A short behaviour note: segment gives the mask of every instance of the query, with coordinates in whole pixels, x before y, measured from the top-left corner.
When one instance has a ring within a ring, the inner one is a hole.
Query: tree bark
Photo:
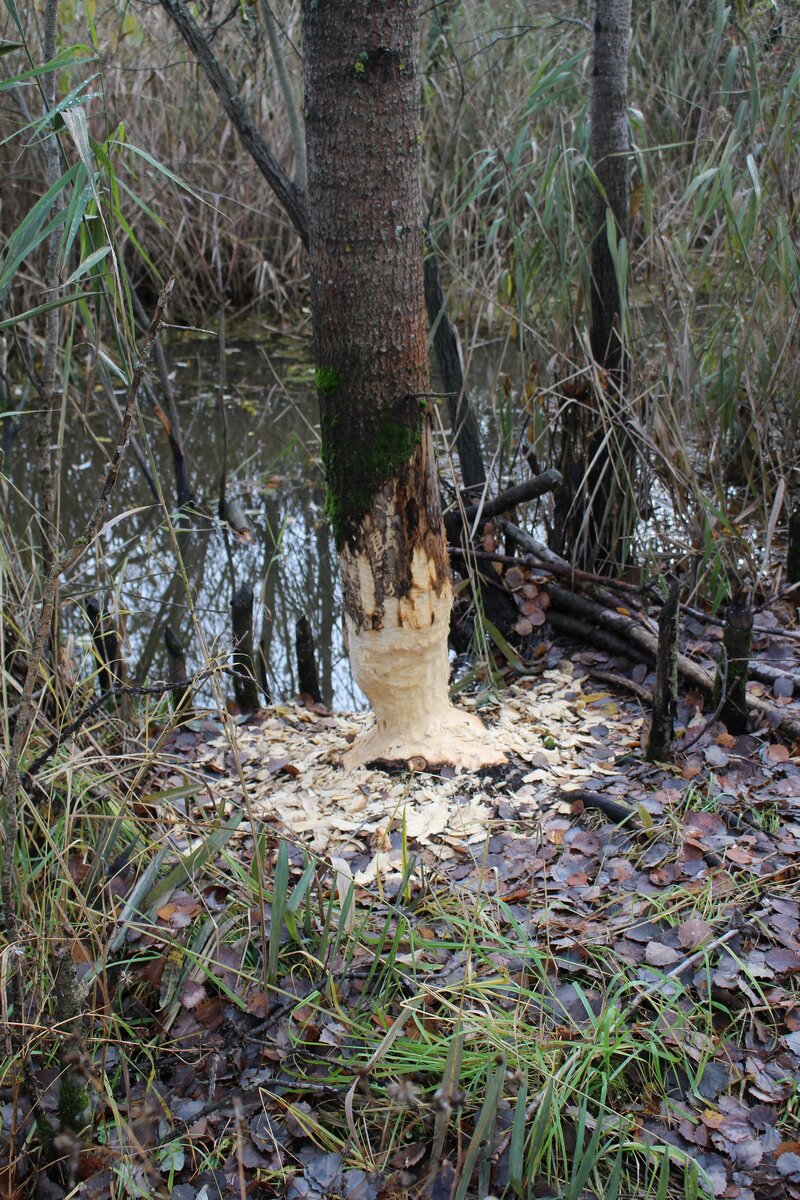
[[[583,396],[575,395],[564,416],[561,466],[568,488],[558,497],[554,547],[567,553],[577,565],[611,574],[630,558],[630,541],[635,520],[635,448],[626,431],[621,400],[626,381],[627,365],[622,329],[622,305],[617,266],[612,248],[628,238],[628,178],[627,67],[632,0],[595,0],[593,63],[591,82],[591,158],[596,180],[591,218],[591,318],[590,341],[593,358],[602,370],[595,373]]]
[[[591,346],[595,360],[613,374],[624,370],[620,324],[621,300],[617,274],[607,232],[607,214],[610,209],[618,240],[628,237],[628,162],[629,144],[627,114],[627,69],[632,0],[595,0],[594,59],[591,86],[591,153],[593,166],[599,186],[595,194],[594,235],[592,254],[592,309]]]
[[[673,580],[660,614],[652,718],[647,741],[647,758],[654,762],[667,762],[670,758],[678,700],[678,649],[680,580]]]
[[[748,720],[747,695],[746,688],[753,627],[753,614],[745,595],[736,593],[726,611],[723,641],[723,652],[717,671],[715,681],[714,700],[720,707],[719,715],[730,733],[737,735],[746,732]]]
[[[429,764],[447,762],[473,767],[502,760],[478,719],[455,709],[449,702],[447,641],[452,592],[433,450],[423,276],[422,215],[419,181],[419,16],[417,0],[380,5],[364,0],[344,6],[331,0],[303,0],[310,253],[315,358],[329,512],[340,556],[346,637],[354,677],[375,709],[375,728],[354,744],[343,760],[349,768],[372,760],[424,758]]]

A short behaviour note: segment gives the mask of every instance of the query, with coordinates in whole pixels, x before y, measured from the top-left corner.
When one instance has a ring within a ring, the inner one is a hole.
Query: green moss
[[[373,469],[384,478],[391,476],[409,461],[418,440],[419,430],[410,428],[404,423],[397,421],[385,408],[379,415],[377,436],[373,444],[371,455]]]
[[[359,524],[370,510],[375,493],[390,479],[402,472],[411,459],[419,439],[425,413],[415,399],[410,397],[397,404],[380,409],[359,437],[341,436],[339,424],[341,413],[329,410],[325,423],[327,436],[323,439],[323,459],[328,487],[326,505],[326,512],[332,526],[338,548],[349,541],[354,535]]]
[[[328,397],[332,396],[340,390],[342,381],[340,373],[334,368],[319,365],[315,367],[314,377],[316,389],[324,396]]]
[[[68,1071],[62,1076],[59,1087],[58,1113],[62,1126],[78,1131],[85,1124],[87,1111],[90,1102],[88,1091],[83,1084],[76,1084],[71,1077],[72,1072]]]

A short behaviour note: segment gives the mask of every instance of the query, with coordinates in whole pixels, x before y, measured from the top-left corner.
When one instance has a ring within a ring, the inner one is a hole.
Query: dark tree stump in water
[[[295,633],[295,642],[298,676],[299,693],[309,695],[315,704],[322,704],[322,698],[317,671],[315,645],[310,625],[306,616],[302,615],[296,622]]]
[[[433,348],[447,400],[447,405],[455,449],[459,460],[464,488],[479,489],[487,478],[481,449],[480,430],[464,381],[456,333],[447,313],[439,275],[438,262],[435,249],[426,234],[426,253],[424,263],[424,290],[428,320],[431,331]]]
[[[121,651],[121,644],[118,632],[110,616],[100,606],[93,597],[86,602],[86,612],[90,622],[95,656],[98,664],[97,674],[98,686],[101,693],[121,684],[124,680],[124,666]]]
[[[180,710],[185,715],[190,706],[189,702],[190,688],[186,666],[185,651],[181,643],[170,626],[166,625],[164,629],[164,639],[168,657],[169,671],[169,678],[172,688],[173,705],[176,712]]]
[[[242,713],[253,712],[260,708],[259,690],[255,673],[253,657],[253,612],[254,598],[253,589],[248,585],[241,585],[234,590],[231,606],[232,622],[234,692],[237,703]]]

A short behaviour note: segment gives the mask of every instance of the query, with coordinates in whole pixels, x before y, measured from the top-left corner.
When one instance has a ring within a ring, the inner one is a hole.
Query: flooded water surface
[[[63,622],[84,673],[94,669],[86,603],[93,597],[107,609],[123,632],[128,677],[135,683],[167,677],[164,629],[169,625],[185,649],[190,673],[211,663],[228,664],[231,647],[230,604],[235,585],[249,584],[255,595],[255,640],[264,639],[272,699],[292,698],[298,690],[294,643],[296,619],[306,616],[314,635],[323,702],[338,708],[362,708],[365,701],[352,679],[342,641],[339,586],[335,551],[324,511],[325,499],[309,338],[227,339],[222,369],[217,337],[172,333],[164,343],[196,509],[178,512],[174,472],[167,438],[148,397],[141,394],[135,437],[138,454],[128,451],[102,534],[67,580],[62,593]],[[58,524],[64,546],[81,534],[99,492],[119,427],[105,381],[82,407],[71,403],[65,413]],[[32,569],[38,536],[31,512],[35,488],[34,417],[22,388],[14,396],[21,413],[14,438],[6,443],[3,506],[25,569]],[[253,537],[244,542],[217,516],[225,439],[222,403],[228,432],[226,495],[239,503],[252,527]],[[483,354],[474,359],[472,374],[484,397],[490,393],[497,355]],[[150,385],[157,402],[165,404],[154,373]],[[158,503],[147,480],[147,469],[163,499]],[[121,406],[125,390],[115,381],[115,401]]]

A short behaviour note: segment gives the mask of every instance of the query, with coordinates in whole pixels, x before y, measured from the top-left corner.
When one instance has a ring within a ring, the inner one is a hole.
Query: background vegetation
[[[59,462],[64,444],[94,446],[103,459],[117,440],[116,404],[133,377],[137,342],[162,286],[175,275],[170,321],[217,330],[220,309],[298,338],[307,336],[305,258],[298,241],[158,5],[59,3],[57,57],[45,70],[43,5],[5,2],[0,65],[1,212],[0,277],[0,412],[3,440],[0,570],[3,760],[10,763],[48,567],[64,546],[59,530]],[[631,239],[617,248],[632,371],[625,431],[639,449],[637,563],[652,578],[668,565],[690,578],[693,599],[716,610],[740,580],[767,594],[780,582],[784,529],[800,488],[798,206],[800,191],[800,12],[778,0],[635,0],[629,88],[633,170]],[[443,957],[469,945],[477,959],[515,954],[523,961],[512,982],[465,975],[459,993],[434,988],[428,1017],[393,1026],[417,944],[404,906],[337,897],[329,869],[307,858],[288,879],[287,849],[254,837],[246,867],[225,858],[228,825],[200,850],[186,837],[176,880],[224,871],[232,899],[225,941],[256,928],[256,946],[241,968],[252,987],[336,961],[341,972],[372,959],[368,1004],[348,1012],[344,1037],[373,1068],[380,1104],[360,1127],[362,1166],[381,1162],[418,1136],[457,1136],[471,1166],[479,1163],[484,1132],[511,1097],[533,1123],[510,1131],[512,1191],[543,1174],[573,1200],[591,1184],[597,1194],[696,1195],[711,1184],[630,1126],[606,1125],[646,1075],[662,1082],[682,1052],[662,1033],[670,1005],[645,1027],[633,1019],[625,966],[608,960],[594,977],[605,999],[598,1013],[564,1020],[558,1047],[535,998],[543,991],[541,950],[523,940],[499,902],[423,893],[417,914]],[[557,464],[581,377],[592,371],[587,345],[591,187],[587,126],[591,4],[464,0],[437,4],[427,15],[423,70],[424,193],[468,367],[486,339],[499,340],[482,424],[498,480]],[[116,1005],[105,972],[110,957],[122,971],[120,920],[153,912],[165,890],[160,801],[176,802],[169,781],[152,777],[160,742],[174,720],[162,690],[96,708],[73,741],[63,733],[93,697],[99,668],[57,629],[57,602],[31,695],[37,712],[24,759],[15,891],[27,994],[8,1028],[4,1077],[9,1088],[22,1062],[65,1066],[64,1036],[91,994],[91,1049],[105,1058],[87,1086],[104,1092],[93,1136],[120,1142],[118,1178],[133,1193],[136,1157],[113,1098],[157,1073],[162,1032],[136,1004]],[[279,159],[293,166],[290,123],[258,4],[207,9],[214,45]],[[136,421],[134,435],[180,563],[172,487],[155,467],[164,422],[155,414]],[[108,585],[102,541],[93,538],[63,588],[72,602]],[[277,15],[283,56],[298,105],[302,80],[297,11],[285,5]],[[82,1002],[62,1012],[64,946],[77,946],[91,969]],[[22,494],[17,430],[37,427],[35,494]],[[181,984],[205,965],[203,931],[175,946]],[[715,1006],[687,999],[684,1018],[697,1044],[714,1033]],[[311,1129],[321,1145],[341,1149],[352,1135],[340,1113]],[[458,1077],[464,1108],[433,1118],[436,1090]],[[209,652],[207,686],[221,713],[226,708],[222,661]],[[298,1039],[337,998],[312,996]],[[120,863],[130,868],[125,903],[102,880],[117,877]],[[42,116],[43,87],[53,82],[55,115]],[[178,984],[161,983],[162,1007],[176,1001]],[[21,1143],[10,1155],[9,1179],[24,1159]],[[43,752],[49,754],[44,774],[25,775]],[[707,896],[710,924],[720,918],[717,896]],[[335,917],[339,903],[352,905],[352,922]],[[167,1168],[179,1160],[164,1136]],[[52,486],[52,521],[41,500]],[[82,1122],[64,1111],[63,1129]]]

